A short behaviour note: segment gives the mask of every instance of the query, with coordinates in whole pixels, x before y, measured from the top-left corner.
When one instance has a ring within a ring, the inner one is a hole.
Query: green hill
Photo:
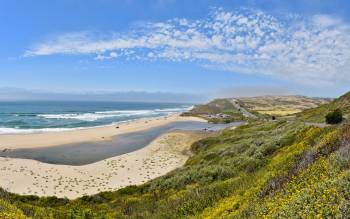
[[[309,109],[297,114],[298,118],[304,121],[313,122],[325,122],[325,116],[330,112],[336,109],[340,109],[343,113],[345,119],[349,119],[350,117],[350,92],[349,92],[327,104],[325,104],[315,108]]]
[[[245,120],[245,118],[241,111],[236,107],[230,99],[217,99],[205,104],[201,105],[197,105],[192,109],[188,112],[182,114],[185,116],[195,116],[200,117],[206,119],[210,122],[215,123],[225,123],[236,121],[241,121]]]
[[[330,99],[326,98],[314,98],[302,96],[260,96],[258,97],[232,98],[216,99],[206,104],[193,106],[195,107],[191,110],[183,114],[185,116],[196,116],[204,118],[210,122],[217,123],[248,120],[265,118],[269,118],[272,116],[282,116],[291,115],[302,111],[306,109],[314,108],[330,102]]]
[[[166,175],[139,186],[132,186],[113,192],[103,192],[93,196],[88,196],[72,201],[52,197],[48,198],[40,198],[33,196],[19,196],[2,191],[0,200],[1,217],[5,214],[18,218],[26,216],[37,218],[192,218],[313,218],[348,218],[350,214],[350,126],[345,124],[323,128],[308,126],[301,122],[295,121],[275,121],[267,122],[258,121],[233,129],[227,129],[217,136],[201,140],[192,145],[193,156],[188,160],[185,166]]]

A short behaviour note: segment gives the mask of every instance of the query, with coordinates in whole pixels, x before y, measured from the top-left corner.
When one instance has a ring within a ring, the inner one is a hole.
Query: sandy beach
[[[149,180],[165,174],[183,165],[189,156],[189,149],[191,144],[198,139],[202,138],[207,134],[194,133],[181,131],[177,131],[163,134],[148,145],[140,150],[107,159],[91,164],[80,166],[57,165],[44,163],[34,160],[10,158],[0,158],[0,186],[8,191],[19,194],[65,197],[72,199],[86,195],[91,195],[103,191],[113,191],[129,185],[136,185],[141,184]]]
[[[26,134],[8,134],[0,135],[0,150],[23,148],[31,148],[55,146],[59,145],[77,143],[97,141],[108,141],[114,136],[131,132],[144,130],[155,127],[178,121],[204,121],[203,119],[192,117],[182,117],[177,114],[169,116],[154,118],[149,118],[131,121],[118,124],[110,125],[99,127],[89,128],[69,131],[36,133]]]
[[[0,186],[8,191],[19,194],[65,197],[72,199],[86,195],[91,195],[103,191],[113,191],[129,185],[136,185],[141,184],[149,180],[165,174],[183,165],[190,155],[189,150],[191,144],[199,139],[204,137],[209,134],[184,131],[172,131],[174,132],[164,133],[142,149],[89,164],[81,166],[60,165],[50,164],[28,159],[8,158],[0,157]],[[178,115],[173,115],[168,117],[164,117],[138,120],[117,125],[62,132],[53,132],[30,134],[0,135],[0,140],[1,150],[7,149],[45,147],[71,143],[98,141],[106,141],[114,136],[134,131],[145,130],[154,127],[177,121],[203,121],[193,117],[181,117]]]

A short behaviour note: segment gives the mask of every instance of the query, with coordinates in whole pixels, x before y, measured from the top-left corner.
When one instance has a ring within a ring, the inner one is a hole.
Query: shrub
[[[87,196],[74,200],[70,200],[51,198],[40,198],[29,196],[15,198],[15,195],[0,190],[0,218],[21,218],[17,215],[11,217],[6,213],[26,215],[35,218],[147,218],[249,218],[270,218],[274,217],[279,218],[312,217],[340,217],[340,211],[344,218],[349,218],[350,201],[350,172],[347,165],[338,168],[338,163],[348,164],[349,152],[345,150],[338,152],[339,148],[346,148],[350,141],[350,126],[335,126],[324,128],[305,126],[300,122],[286,121],[264,122],[257,121],[238,127],[233,130],[227,129],[216,135],[192,144],[192,150],[193,154],[184,166],[140,186],[129,186],[114,192],[103,192],[93,196]],[[337,188],[341,179],[341,191]],[[5,208],[5,214],[1,214]],[[2,200],[7,203],[2,204]]]
[[[326,123],[331,124],[338,124],[342,122],[343,118],[342,111],[339,109],[337,109],[331,112],[326,115]]]

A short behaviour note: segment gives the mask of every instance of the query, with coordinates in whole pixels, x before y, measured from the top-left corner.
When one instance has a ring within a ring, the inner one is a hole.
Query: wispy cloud
[[[25,56],[37,56],[61,54],[95,54],[95,59],[102,60],[119,58],[152,60],[187,61],[196,62],[200,65],[238,73],[264,75],[291,80],[301,83],[314,84],[335,84],[340,81],[350,81],[350,25],[337,18],[325,15],[316,15],[309,17],[294,16],[276,17],[258,10],[242,9],[234,11],[226,11],[222,9],[214,9],[207,18],[196,20],[181,19],[177,18],[165,22],[147,23],[141,27],[132,29],[126,34],[116,33],[112,36],[98,36],[90,32],[76,33],[70,33],[58,36],[54,39],[36,44],[30,49],[25,52]]]

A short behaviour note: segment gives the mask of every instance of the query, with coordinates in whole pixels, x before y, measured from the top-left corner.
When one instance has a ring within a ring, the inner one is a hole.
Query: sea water
[[[165,116],[186,111],[193,107],[189,104],[169,103],[137,103],[115,102],[41,102],[0,102],[0,134],[8,134],[62,131],[87,128],[125,122],[137,119]],[[84,165],[137,150],[147,145],[161,134],[174,130],[207,131],[218,131],[230,126],[238,125],[242,123],[222,124],[210,124],[206,122],[194,121],[184,121],[180,122],[173,122],[146,130],[127,133],[112,138],[112,140],[99,142],[86,142],[75,144],[69,144],[50,147],[30,148],[0,151],[0,157],[6,157],[32,159],[47,163],[71,165]]]
[[[24,101],[20,102],[0,102],[0,134],[32,133],[37,132],[63,131],[67,130],[101,126],[121,122],[129,121],[142,118],[147,118],[165,116],[175,113],[180,113],[189,109],[192,104],[170,103],[150,103],[134,102],[130,103],[124,102],[94,102],[44,101]]]

